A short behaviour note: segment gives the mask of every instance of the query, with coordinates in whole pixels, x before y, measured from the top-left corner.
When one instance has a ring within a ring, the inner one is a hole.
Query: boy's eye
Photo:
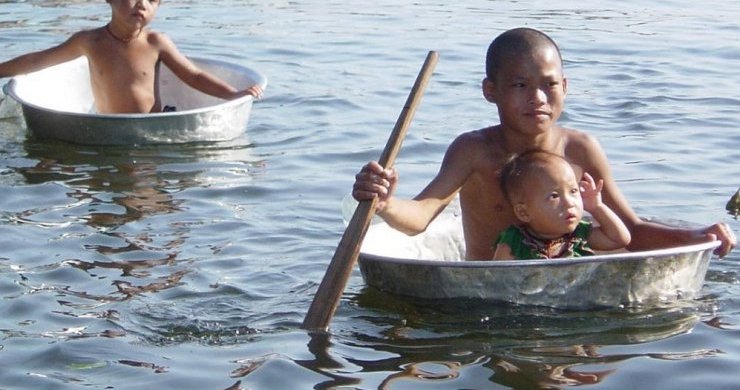
[[[556,193],[552,193],[549,195],[549,199],[558,199],[559,197],[560,196]]]

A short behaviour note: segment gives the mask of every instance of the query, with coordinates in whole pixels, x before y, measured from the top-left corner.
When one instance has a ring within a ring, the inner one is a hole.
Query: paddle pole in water
[[[377,198],[359,202],[359,203],[343,235],[310,307],[302,324],[302,328],[314,330],[326,330],[333,316],[345,287],[359,255],[360,247],[376,208]],[[430,50],[411,91],[378,162],[385,168],[391,167],[394,162],[411,121],[438,59],[438,53]]]

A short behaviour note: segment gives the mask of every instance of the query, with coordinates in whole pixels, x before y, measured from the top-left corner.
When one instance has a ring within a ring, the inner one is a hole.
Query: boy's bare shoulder
[[[596,137],[591,134],[578,130],[566,128],[562,128],[562,132],[566,147],[566,149],[575,150],[582,152],[586,152],[594,150],[595,148],[600,149],[599,143]]]
[[[458,135],[448,148],[446,155],[446,160],[451,161],[463,161],[467,164],[477,165],[482,164],[486,165],[493,161],[497,160],[506,153],[501,146],[502,143],[497,140],[501,137],[496,126],[482,129],[470,131]]]
[[[99,40],[102,35],[105,34],[105,27],[100,27],[98,28],[81,30],[75,33],[70,36],[69,41],[76,42],[83,44],[88,44],[97,40]]]
[[[597,138],[591,134],[572,129],[564,129],[565,153],[569,161],[586,168],[591,168],[595,165],[606,163],[606,157],[602,148]]]
[[[575,141],[580,141],[582,142],[595,140],[595,137],[588,133],[577,129],[561,127],[564,136]]]
[[[173,44],[172,40],[164,33],[147,28],[142,32],[147,35],[145,36],[148,43],[155,46],[169,45]]]
[[[104,27],[98,28],[77,31],[74,33],[63,43],[56,47],[67,53],[73,52],[77,55],[90,55],[95,52],[99,42],[101,41],[101,32],[104,33]]]
[[[470,150],[474,150],[479,149],[488,150],[497,136],[497,127],[490,127],[481,129],[469,131],[458,135],[451,145],[451,147],[461,147]]]

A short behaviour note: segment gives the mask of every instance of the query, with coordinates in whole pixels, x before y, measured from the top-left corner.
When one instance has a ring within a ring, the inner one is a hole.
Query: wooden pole
[[[333,316],[358,257],[361,245],[375,211],[377,199],[360,201],[343,235],[310,307],[302,324],[302,328],[312,330],[326,330]],[[392,166],[399,151],[408,128],[438,59],[438,53],[430,50],[379,160],[379,164],[385,168]]]

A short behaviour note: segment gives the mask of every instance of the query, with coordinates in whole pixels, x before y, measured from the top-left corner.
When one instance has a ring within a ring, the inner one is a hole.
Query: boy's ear
[[[490,81],[487,77],[482,80],[482,91],[485,98],[485,99],[491,103],[496,103],[495,94],[495,87],[494,82]]]
[[[521,203],[518,203],[514,204],[513,209],[515,216],[521,221],[526,223],[530,222],[530,217],[528,213],[527,208],[525,204],[520,202]]]
[[[566,96],[567,94],[567,88],[568,84],[567,82],[567,78],[563,77],[563,91]]]

